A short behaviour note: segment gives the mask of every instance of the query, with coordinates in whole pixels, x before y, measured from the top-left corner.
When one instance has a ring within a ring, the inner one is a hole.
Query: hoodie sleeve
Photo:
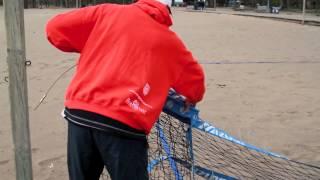
[[[188,102],[195,104],[200,101],[201,101],[205,92],[205,80],[204,73],[202,68],[193,57],[191,53],[183,46],[182,54],[181,52],[179,55],[180,58],[183,63],[183,67],[181,72],[179,75],[179,77],[174,84],[173,87],[179,94],[181,94],[186,97]]]
[[[47,37],[50,43],[59,49],[65,52],[76,52],[80,53],[85,45],[88,38],[95,24],[98,14],[98,10],[99,6],[92,6],[71,11],[66,13],[60,14],[52,18],[47,24],[46,29]]]

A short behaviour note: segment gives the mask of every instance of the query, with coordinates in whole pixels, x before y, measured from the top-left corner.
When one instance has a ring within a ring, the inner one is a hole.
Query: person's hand
[[[184,108],[184,112],[190,111],[189,110],[190,108],[196,106],[188,101],[185,101]]]

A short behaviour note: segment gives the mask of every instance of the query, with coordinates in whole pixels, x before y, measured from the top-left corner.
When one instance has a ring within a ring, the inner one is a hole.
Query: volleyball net
[[[320,168],[315,166],[310,165],[290,160],[280,155],[267,151],[246,143],[230,135],[226,132],[202,120],[198,116],[198,112],[194,107],[186,111],[184,107],[183,99],[172,93],[170,93],[163,112],[148,138],[149,144],[149,159],[148,170],[150,179],[167,179],[171,180],[194,179],[217,179],[221,180],[246,179],[320,179]]]

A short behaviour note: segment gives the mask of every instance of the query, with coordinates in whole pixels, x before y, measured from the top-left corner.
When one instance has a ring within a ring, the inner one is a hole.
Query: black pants
[[[147,140],[136,139],[132,139],[95,129],[77,125],[69,121],[68,126],[68,167],[70,180],[98,180],[105,166],[109,173],[112,180],[147,180],[148,178],[147,166],[148,162],[147,155]]]

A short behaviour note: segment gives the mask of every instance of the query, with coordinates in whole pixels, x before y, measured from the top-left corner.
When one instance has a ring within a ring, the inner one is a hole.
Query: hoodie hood
[[[165,25],[170,26],[172,25],[172,21],[168,7],[160,2],[159,2],[155,0],[140,0],[134,4],[136,5],[150,16],[155,20],[160,23]]]

